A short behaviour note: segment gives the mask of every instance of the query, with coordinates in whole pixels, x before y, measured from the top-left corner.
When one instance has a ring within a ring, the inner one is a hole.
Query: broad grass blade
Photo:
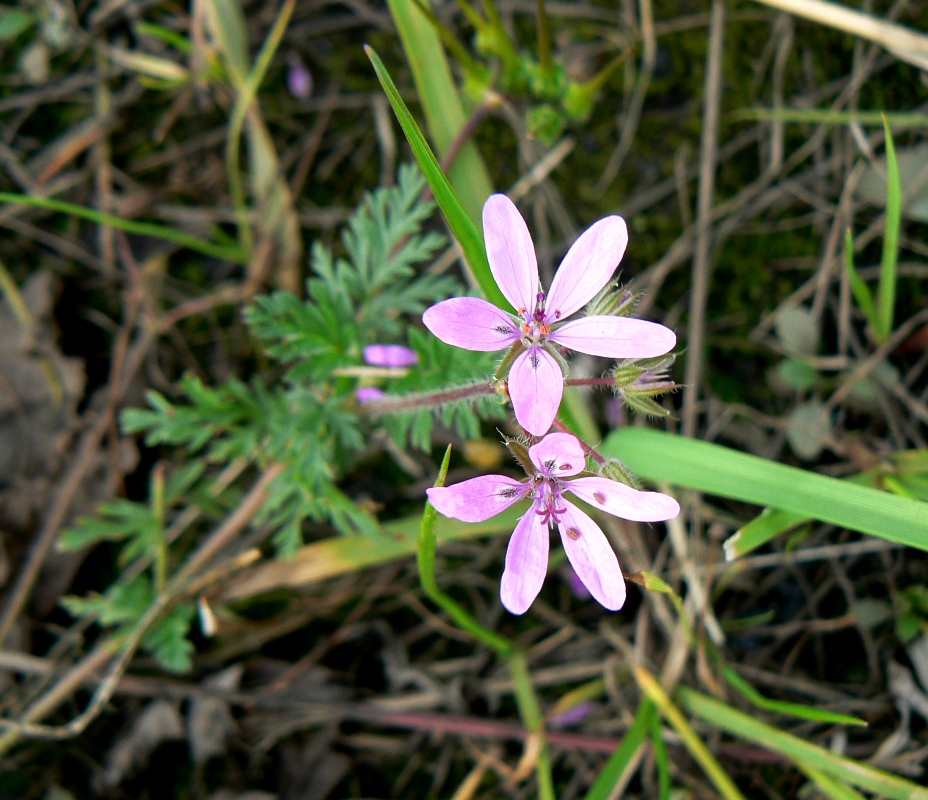
[[[375,540],[360,536],[334,536],[299,548],[292,559],[265,562],[235,578],[223,586],[222,600],[237,600],[285,587],[305,586],[319,581],[414,555],[421,526],[422,513],[386,523],[382,526],[383,536]],[[439,516],[436,522],[436,535],[438,543],[511,533],[525,509],[514,506],[491,519],[480,523],[467,523]]]
[[[477,226],[465,210],[432,151],[378,55],[370,46],[364,47],[407,139],[454,237],[461,246],[466,261],[477,283],[487,300],[510,311],[512,306],[506,301],[491,274],[481,233]]]
[[[693,690],[681,686],[677,692],[678,699],[688,711],[712,725],[739,737],[786,756],[802,768],[811,767],[849,784],[892,800],[928,800],[928,790],[912,782],[865,764],[844,757],[766,724],[723,703]]]
[[[432,24],[411,0],[388,0],[391,14],[399,32],[411,69],[428,128],[440,157],[445,158],[467,125],[465,111],[438,34]],[[476,225],[480,225],[483,204],[493,190],[488,171],[475,144],[469,141],[463,145],[448,170],[448,178],[455,190],[465,211]]]
[[[670,483],[720,496],[792,512],[850,529],[874,535],[898,543],[928,551],[928,504],[763,459],[714,444],[649,429],[627,427],[612,433],[600,450],[605,455],[619,458],[646,480]]]

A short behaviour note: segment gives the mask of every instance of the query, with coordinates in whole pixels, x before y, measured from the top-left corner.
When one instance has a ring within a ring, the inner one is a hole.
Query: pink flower
[[[609,358],[648,358],[670,352],[676,341],[674,333],[662,325],[632,318],[612,316],[589,316],[569,322],[563,321],[586,304],[609,282],[627,246],[627,227],[622,217],[610,216],[597,221],[578,238],[564,258],[548,292],[541,291],[533,243],[525,223],[514,204],[503,194],[491,195],[482,211],[489,266],[504,296],[518,311],[516,317],[479,298],[451,298],[427,309],[422,318],[427,328],[445,343],[471,350],[495,352],[520,341],[525,349],[515,360],[509,374],[509,392],[517,420],[529,433],[540,436],[548,432],[561,402],[564,380],[560,367],[551,350],[556,346]]]
[[[406,367],[414,365],[418,362],[418,355],[414,350],[400,345],[392,345],[374,344],[364,348],[363,354],[365,360],[368,364],[385,367]]]
[[[356,390],[356,397],[359,402],[363,404],[379,400],[386,397],[386,393],[380,389],[375,387],[361,387]]]
[[[501,598],[504,606],[515,615],[524,613],[540,592],[548,565],[549,527],[556,525],[569,560],[579,578],[598,602],[611,611],[620,609],[627,598],[624,579],[615,554],[600,528],[586,513],[563,497],[567,491],[598,509],[633,521],[663,521],[677,516],[680,507],[673,497],[659,493],[640,491],[603,477],[582,477],[567,481],[562,478],[580,473],[587,466],[584,452],[576,436],[564,433],[551,433],[529,449],[529,456],[537,472],[523,482],[501,475],[482,476],[448,487],[427,489],[430,502],[443,515],[469,522],[485,521],[526,496],[532,500],[532,506],[520,519],[509,542],[501,584]]]

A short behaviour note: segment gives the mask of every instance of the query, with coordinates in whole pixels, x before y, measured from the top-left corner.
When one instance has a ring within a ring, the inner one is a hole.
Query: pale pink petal
[[[596,222],[577,239],[566,254],[552,282],[546,303],[548,321],[553,322],[565,318],[589,302],[609,281],[622,258],[628,242],[627,228],[623,218],[616,216],[610,216]]]
[[[547,526],[541,522],[541,516],[535,513],[534,504],[519,521],[509,541],[505,561],[505,567],[501,582],[501,599],[504,606],[513,614],[523,614],[530,606],[540,591],[547,571],[549,547],[549,532]]]
[[[647,522],[663,521],[676,517],[681,509],[678,503],[672,496],[656,492],[639,491],[618,482],[602,477],[585,477],[570,481],[565,484],[566,489],[595,508],[628,520]]]
[[[488,261],[493,275],[503,294],[516,310],[527,309],[530,315],[535,306],[539,282],[536,257],[532,240],[524,220],[515,205],[505,194],[494,194],[489,197],[483,208],[483,223]]]
[[[465,297],[445,300],[427,309],[423,315],[423,323],[433,334],[446,343],[466,349],[480,351],[491,351],[503,349],[518,339],[520,335],[511,318],[499,308],[482,299]]]
[[[552,332],[549,339],[567,348],[592,355],[614,358],[646,358],[662,355],[668,352],[676,345],[675,333],[661,324],[633,318],[610,316],[590,316],[569,322]]]
[[[356,390],[356,397],[359,402],[363,404],[376,401],[384,398],[387,396],[384,391],[376,387],[361,387]]]
[[[365,347],[363,353],[365,362],[372,365],[387,367],[406,367],[414,365],[418,362],[418,354],[413,350],[405,346],[395,345],[374,344]]]
[[[574,475],[583,470],[586,465],[586,457],[578,438],[572,434],[561,432],[555,432],[547,435],[539,442],[529,448],[529,456],[536,467],[545,474],[556,477]]]
[[[602,531],[590,517],[571,503],[562,501],[566,511],[562,516],[559,526],[562,542],[569,560],[580,579],[597,601],[609,610],[619,610],[626,600],[626,586],[615,553]]]
[[[518,356],[509,374],[508,388],[516,419],[525,430],[534,435],[540,436],[548,432],[557,413],[563,393],[564,379],[559,366],[552,356],[539,347],[533,347]]]
[[[443,515],[467,522],[480,522],[494,516],[524,497],[530,490],[530,485],[502,475],[488,475],[475,478],[447,487],[433,487],[426,490],[430,503]]]

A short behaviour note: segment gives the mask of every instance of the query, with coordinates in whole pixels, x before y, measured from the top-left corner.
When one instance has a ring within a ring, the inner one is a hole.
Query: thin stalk
[[[231,200],[238,220],[239,243],[244,253],[250,254],[252,249],[252,236],[248,220],[247,207],[239,164],[241,135],[245,120],[282,38],[293,11],[296,0],[286,0],[272,27],[255,63],[242,86],[238,87],[238,95],[231,115],[226,150],[226,162]]]
[[[157,524],[157,541],[155,545],[154,572],[154,586],[156,595],[162,594],[165,588],[167,579],[167,545],[164,528],[165,514],[165,485],[163,465],[159,464],[153,471],[151,492],[152,496],[151,502],[153,514]]]
[[[541,75],[546,79],[550,79],[553,74],[552,56],[551,35],[549,19],[546,11],[545,0],[536,0],[537,34],[539,64]]]
[[[556,800],[551,768],[550,757],[545,736],[542,711],[533,687],[524,654],[516,649],[509,657],[508,662],[516,700],[522,719],[531,732],[541,737],[541,742],[536,765],[539,796],[540,800]]]

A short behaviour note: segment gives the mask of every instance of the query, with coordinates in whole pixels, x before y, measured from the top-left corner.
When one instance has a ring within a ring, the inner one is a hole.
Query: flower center
[[[550,331],[550,326],[547,321],[547,316],[545,308],[545,300],[546,296],[544,292],[537,292],[535,308],[531,316],[526,316],[526,320],[521,327],[523,335],[523,343],[529,346],[544,344]],[[527,309],[520,309],[520,313],[525,317]]]
[[[539,472],[533,476],[532,481],[535,487],[531,495],[536,501],[535,513],[542,516],[542,522],[546,525],[559,524],[561,516],[567,511],[560,499],[564,491],[563,483],[555,478],[548,477]]]

